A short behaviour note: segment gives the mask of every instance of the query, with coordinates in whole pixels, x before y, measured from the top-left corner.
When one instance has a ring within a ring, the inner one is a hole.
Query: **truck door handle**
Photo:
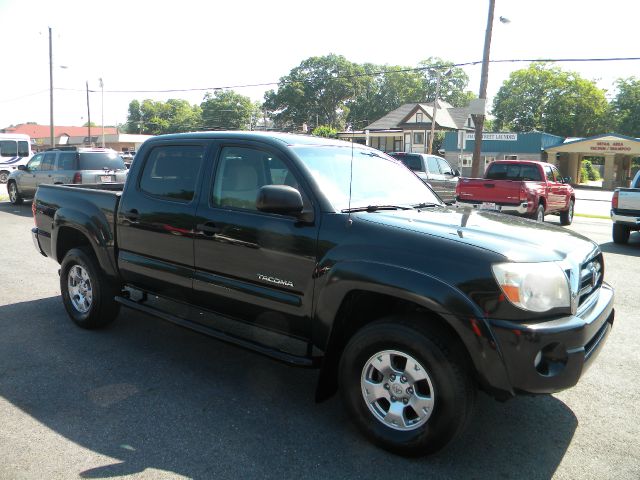
[[[196,226],[197,234],[202,234],[208,236],[212,236],[221,231],[221,229],[211,222],[207,222],[203,224],[197,224]]]
[[[124,217],[129,220],[133,222],[138,220],[140,216],[138,211],[136,209],[132,209],[124,213]]]

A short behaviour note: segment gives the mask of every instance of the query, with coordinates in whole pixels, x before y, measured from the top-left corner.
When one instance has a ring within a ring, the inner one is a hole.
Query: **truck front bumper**
[[[609,285],[603,284],[596,300],[577,316],[573,315],[539,323],[524,324],[501,320],[489,320],[490,325],[499,346],[510,381],[514,392],[537,394],[552,393],[574,386],[582,375],[593,362],[604,344],[614,322],[614,291]]]

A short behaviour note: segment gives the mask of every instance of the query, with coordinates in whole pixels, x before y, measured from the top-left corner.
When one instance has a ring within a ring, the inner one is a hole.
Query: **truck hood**
[[[370,213],[359,213],[358,218],[365,221],[448,239],[494,252],[503,256],[510,261],[523,262],[559,261],[569,257],[580,262],[598,251],[598,245],[589,239],[568,229],[544,223],[540,224],[528,219],[498,213],[459,208],[432,208],[434,209],[381,211]]]

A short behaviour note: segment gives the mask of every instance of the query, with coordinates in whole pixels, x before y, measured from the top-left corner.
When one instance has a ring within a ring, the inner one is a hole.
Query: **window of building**
[[[253,210],[257,210],[256,201],[259,190],[263,185],[287,185],[299,190],[299,185],[295,177],[283,161],[275,155],[257,149],[238,147],[224,147],[221,153],[214,181],[212,204],[218,207],[232,207]]]
[[[401,151],[402,147],[402,140],[400,139],[394,139],[394,144],[393,151],[397,151],[395,152]]]
[[[204,153],[204,148],[200,146],[161,146],[152,150],[147,159],[140,180],[140,189],[147,194],[175,201],[188,202],[192,200],[195,192],[196,184]]]
[[[416,113],[416,122],[418,123],[422,123],[423,121],[423,113]]]
[[[504,155],[504,159],[507,160],[516,160],[518,159],[518,155]]]
[[[472,157],[468,155],[466,155],[462,157],[461,162],[461,166],[464,167],[471,167],[472,165]]]
[[[413,143],[416,144],[424,144],[424,133],[422,132],[415,132],[414,135],[414,139]]]

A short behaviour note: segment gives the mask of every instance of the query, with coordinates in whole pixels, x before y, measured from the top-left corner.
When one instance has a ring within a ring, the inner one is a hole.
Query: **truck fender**
[[[465,348],[481,383],[512,393],[510,384],[499,347],[484,318],[483,312],[463,292],[439,279],[425,273],[388,264],[364,261],[345,261],[334,265],[322,280],[314,307],[315,316],[313,336],[315,343],[325,352],[316,393],[316,401],[322,401],[331,396],[337,389],[337,371],[341,353],[349,338],[343,338],[344,324],[349,319],[339,313],[348,294],[357,291],[385,295],[414,304],[430,313],[424,317],[425,321],[443,321],[453,331]]]
[[[91,247],[95,254],[99,264],[108,277],[117,277],[117,270],[113,260],[113,256],[108,253],[114,249],[114,238],[108,220],[102,211],[89,202],[81,201],[72,208],[63,207],[57,210],[53,219],[51,234],[52,250],[52,255],[58,263],[62,263],[63,258],[57,258],[59,234],[62,228],[66,227],[74,229],[84,235],[88,240]]]

